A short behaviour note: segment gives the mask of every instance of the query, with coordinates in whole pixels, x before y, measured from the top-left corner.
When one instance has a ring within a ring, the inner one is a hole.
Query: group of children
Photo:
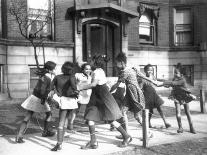
[[[50,106],[52,101],[54,101],[58,104],[59,110],[59,122],[57,130],[57,144],[50,151],[56,151],[61,149],[66,128],[73,129],[73,124],[80,105],[87,105],[84,118],[89,128],[90,140],[82,149],[96,149],[98,146],[98,142],[95,133],[95,122],[105,122],[109,123],[120,132],[121,136],[116,137],[124,139],[123,140],[119,147],[125,147],[132,141],[132,137],[128,133],[128,126],[127,111],[130,111],[134,113],[134,118],[141,124],[140,112],[145,108],[149,109],[150,113],[149,119],[151,119],[153,113],[153,109],[156,108],[160,114],[167,129],[171,126],[166,120],[160,105],[164,103],[155,90],[154,86],[164,86],[173,88],[171,95],[174,100],[176,108],[176,115],[179,128],[177,132],[182,133],[183,131],[180,112],[180,105],[184,104],[185,111],[188,118],[191,133],[195,133],[191,119],[188,103],[194,99],[190,92],[187,90],[185,78],[182,75],[182,67],[178,66],[176,67],[173,81],[158,82],[153,76],[152,66],[148,65],[144,68],[146,76],[135,68],[129,67],[127,65],[127,59],[125,54],[121,52],[116,58],[116,63],[119,70],[119,75],[117,83],[109,90],[107,83],[106,75],[103,69],[104,65],[108,59],[105,55],[94,56],[91,62],[82,65],[82,73],[75,73],[74,64],[70,62],[65,62],[61,67],[62,74],[54,76],[54,72],[56,65],[54,62],[50,61],[46,62],[43,69],[39,69],[37,73],[40,77],[32,94],[22,103],[22,107],[27,110],[27,114],[21,124],[16,137],[16,143],[23,143],[23,135],[26,130],[28,123],[34,112],[43,112],[47,114],[44,123],[44,130],[41,136],[46,137],[53,136],[56,134],[51,130],[50,123],[51,117],[52,115]],[[149,127],[152,127],[150,121],[149,121]],[[126,87],[121,88],[122,84]],[[112,95],[115,90],[117,92]],[[70,120],[68,120],[70,114]]]

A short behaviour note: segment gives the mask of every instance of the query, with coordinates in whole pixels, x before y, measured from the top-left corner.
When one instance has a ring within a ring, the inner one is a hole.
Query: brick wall
[[[69,16],[67,13],[67,9],[73,6],[74,6],[74,0],[58,0],[57,2],[56,0],[55,19],[55,31],[56,41],[66,42],[68,43],[73,42],[73,21]]]

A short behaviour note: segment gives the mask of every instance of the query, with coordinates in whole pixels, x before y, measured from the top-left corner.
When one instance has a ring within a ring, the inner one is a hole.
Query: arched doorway
[[[109,22],[101,20],[92,20],[84,23],[83,22],[82,31],[82,47],[83,53],[82,53],[84,62],[85,61],[87,61],[95,55],[99,54],[104,55],[105,55],[110,58],[110,61],[105,64],[105,69],[107,76],[115,76],[116,74],[115,64],[114,59],[116,55],[120,50],[121,43],[120,36],[120,30],[119,26]]]

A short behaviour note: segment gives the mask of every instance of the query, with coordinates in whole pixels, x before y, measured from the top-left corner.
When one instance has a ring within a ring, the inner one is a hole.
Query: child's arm
[[[112,92],[117,89],[117,88],[121,82],[120,81],[116,81],[118,82],[114,84],[111,88],[110,92]]]
[[[163,86],[163,82],[156,81],[151,79],[147,77],[142,73],[135,68],[133,68],[136,72],[138,77],[147,81],[155,85],[156,86]]]

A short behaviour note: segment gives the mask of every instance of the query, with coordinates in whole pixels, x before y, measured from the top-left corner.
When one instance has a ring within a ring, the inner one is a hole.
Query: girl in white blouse
[[[109,91],[109,90],[106,84],[107,81],[105,73],[103,69],[102,69],[104,65],[106,60],[105,56],[99,55],[101,56],[95,56],[93,59],[92,64],[95,69],[92,74],[92,83],[79,89],[80,90],[92,89],[92,94],[88,105],[87,106],[85,114],[85,118],[87,121],[89,127],[90,137],[90,141],[81,149],[86,149],[90,148],[95,149],[98,147],[98,144],[95,133],[95,122],[101,122],[99,121],[105,122],[109,122],[121,133],[124,138],[120,146],[121,147],[126,147],[132,140],[131,136],[129,136],[129,135],[116,120],[118,120],[122,118],[122,114],[115,100]]]

